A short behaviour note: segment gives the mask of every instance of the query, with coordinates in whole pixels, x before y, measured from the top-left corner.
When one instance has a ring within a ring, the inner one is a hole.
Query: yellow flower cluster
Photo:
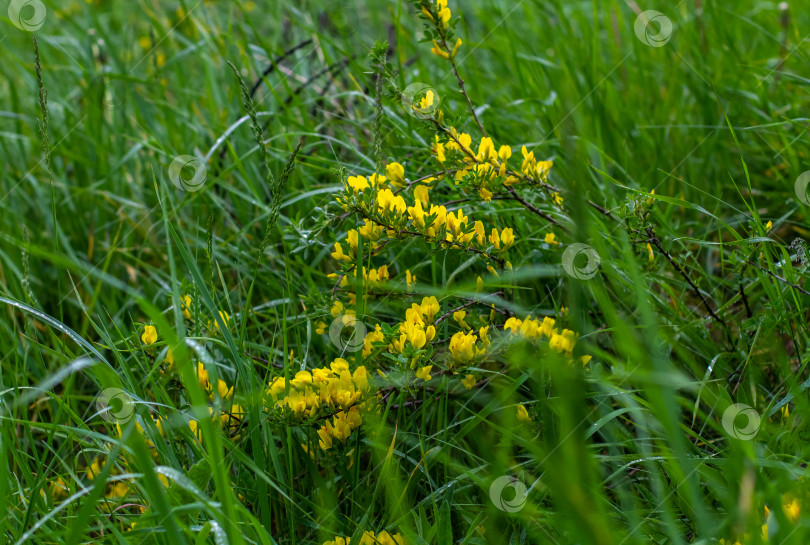
[[[225,400],[229,399],[233,396],[234,388],[228,386],[224,380],[218,378],[216,388],[213,387],[210,381],[209,374],[202,363],[198,361],[197,366],[197,375],[201,388],[209,394],[209,400],[213,402],[216,393],[221,399]]]
[[[305,370],[297,372],[287,385],[284,377],[278,377],[270,383],[267,392],[276,406],[288,407],[298,417],[315,417],[320,407],[328,407],[335,410],[346,410],[357,403],[369,389],[366,367],[360,366],[351,374],[348,362],[342,358],[337,358],[331,363],[329,368],[317,368],[310,371]]]
[[[414,303],[406,312],[405,321],[399,324],[399,337],[393,340],[389,346],[389,353],[404,353],[408,344],[417,350],[422,348],[436,337],[436,329],[433,324],[436,314],[441,310],[437,299],[431,296],[423,298],[421,304]]]
[[[471,221],[462,208],[454,211],[443,205],[431,204],[429,194],[432,178],[427,178],[413,188],[413,205],[409,205],[402,194],[396,191],[399,186],[407,186],[404,167],[398,163],[391,163],[386,168],[386,176],[373,175],[368,178],[361,176],[349,176],[346,183],[346,193],[337,200],[346,209],[353,207],[367,216],[362,227],[350,230],[344,242],[335,242],[332,257],[340,262],[352,264],[356,259],[360,237],[369,245],[370,253],[375,254],[383,245],[383,238],[398,238],[408,235],[418,235],[433,243],[471,250],[490,258],[490,252],[504,253],[515,243],[515,236],[512,228],[497,229],[493,227],[488,230],[481,221]],[[373,212],[366,207],[360,197],[372,196],[376,202]],[[389,181],[395,190],[388,186]]]
[[[362,418],[357,407],[353,406],[347,411],[342,411],[338,413],[333,417],[332,422],[327,421],[325,425],[318,430],[319,442],[320,447],[325,451],[333,447],[333,438],[345,444],[352,431],[362,425]]]
[[[544,336],[548,341],[549,347],[559,353],[565,354],[568,358],[572,357],[574,347],[577,340],[577,334],[573,331],[568,329],[564,329],[560,332],[555,326],[556,321],[548,317],[544,317],[542,322],[529,316],[524,320],[513,317],[507,319],[504,325],[504,330],[510,330],[513,336],[520,336],[532,339],[542,339]],[[582,356],[581,360],[584,365],[590,361],[591,356]]]
[[[519,173],[511,170],[508,163],[513,154],[509,145],[501,145],[497,150],[492,138],[484,137],[480,140],[477,152],[472,150],[472,137],[466,133],[459,133],[451,126],[447,132],[449,138],[441,139],[437,134],[431,151],[438,161],[444,168],[455,167],[455,184],[465,181],[477,188],[483,200],[489,201],[499,191],[501,186],[508,188],[519,183],[522,178],[530,182],[546,184],[553,161],[538,161],[533,152],[528,151],[525,145],[521,148],[523,158]],[[555,192],[551,194],[552,202],[560,206],[564,199]]]
[[[794,526],[798,522],[801,512],[801,506],[795,497],[789,497],[787,494],[783,499],[782,509],[785,516]],[[761,540],[756,540],[756,542],[768,543],[770,540],[769,524],[772,524],[773,515],[767,505],[764,509],[764,516],[765,522],[761,527]],[[743,541],[737,540],[732,541],[730,540],[720,539],[719,542],[722,545],[741,545],[755,541],[747,534],[743,537]]]
[[[459,331],[452,336],[448,348],[452,356],[452,360],[454,364],[461,364],[465,365],[471,363],[477,358],[485,354],[486,348],[490,343],[487,333],[489,326],[481,327],[478,335],[471,331],[467,332]]]
[[[408,545],[408,541],[399,533],[394,534],[390,534],[386,531],[376,534],[366,531],[368,532],[364,532],[359,542],[355,542],[359,545]],[[350,545],[350,538],[346,537],[336,537],[334,540],[325,542],[323,545]]]
[[[197,362],[197,378],[201,388],[207,392],[209,401],[214,401],[215,395],[224,402],[233,399],[233,387],[221,379],[217,379],[216,389],[212,383],[208,372],[202,362]],[[213,419],[214,423],[227,432],[229,436],[235,439],[239,438],[239,430],[247,412],[242,406],[236,403],[231,403],[230,409],[221,413],[218,417]],[[199,422],[190,419],[188,426],[198,440],[202,440],[202,433]],[[208,415],[214,417],[214,407],[208,407]],[[160,419],[155,423],[163,435]]]
[[[390,279],[390,274],[387,265],[383,265],[377,268],[372,268],[369,270],[365,267],[362,268],[364,286],[368,289],[378,287]],[[340,277],[339,285],[344,288],[350,284],[349,275],[345,274]],[[337,274],[332,273],[328,275],[328,278],[338,278]],[[356,268],[352,273],[352,277],[356,279],[357,275]]]
[[[370,391],[366,366],[360,366],[352,373],[346,360],[338,357],[326,368],[317,368],[310,371],[305,370],[297,372],[294,378],[287,383],[284,377],[278,377],[269,384],[267,395],[272,399],[274,406],[288,409],[298,418],[315,418],[324,408],[335,414],[332,421],[326,423],[319,431],[320,445],[325,451],[333,446],[333,438],[345,443],[351,432],[362,424],[362,418],[358,407]]]

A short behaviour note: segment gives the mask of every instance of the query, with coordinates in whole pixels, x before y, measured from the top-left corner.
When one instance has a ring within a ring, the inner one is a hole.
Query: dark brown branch
[[[263,71],[261,76],[256,80],[250,91],[250,96],[253,97],[255,93],[261,85],[265,77],[272,73],[276,68],[280,62],[302,48],[312,43],[313,39],[308,39],[298,44],[287,50],[280,55],[273,61],[271,61],[268,67]]]
[[[706,298],[697,286],[693,282],[686,272],[662,246],[652,227],[647,227],[646,232],[648,242],[655,246],[659,253],[665,257],[672,266],[684,279],[701,301],[704,307],[712,318],[724,327],[728,339],[732,346],[736,349],[736,343],[735,343],[729,327],[725,321],[719,316],[715,312]]]
[[[775,279],[807,295],[810,295],[810,292],[791,282],[775,274],[769,270],[753,262],[747,261],[746,263],[753,266],[766,273]]]

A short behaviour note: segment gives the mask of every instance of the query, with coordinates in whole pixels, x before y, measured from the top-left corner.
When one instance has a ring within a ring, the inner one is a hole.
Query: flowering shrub
[[[574,112],[555,112],[569,78],[589,81],[597,72],[567,75],[566,57],[545,44],[533,55],[466,43],[457,35],[459,7],[445,0],[413,0],[410,11],[430,70],[409,60],[404,18],[390,29],[397,42],[372,46],[367,74],[358,74],[354,56],[307,76],[289,61],[297,54],[328,59],[331,45],[313,37],[281,54],[250,86],[234,59],[230,98],[244,113],[209,103],[211,127],[199,128],[212,147],[176,157],[153,198],[163,220],[141,230],[127,210],[144,204],[100,189],[138,153],[160,162],[171,146],[150,133],[116,166],[78,194],[102,195],[140,238],[99,242],[96,217],[81,248],[54,219],[54,249],[8,240],[22,249],[22,266],[0,267],[0,282],[20,272],[25,302],[13,301],[12,325],[0,324],[0,340],[12,337],[21,349],[0,372],[33,377],[3,391],[13,396],[0,444],[12,478],[1,484],[21,503],[8,510],[13,523],[0,529],[11,543],[34,542],[41,527],[67,542],[375,544],[418,544],[679,542],[742,544],[773,542],[804,529],[804,419],[789,409],[805,402],[806,343],[795,327],[808,294],[792,263],[807,265],[803,246],[777,247],[774,223],[767,221],[746,162],[741,206],[698,239],[701,224],[671,235],[690,250],[678,256],[655,229],[707,209],[669,191],[643,188],[634,175],[658,163],[627,167],[639,155],[618,156],[560,125]],[[98,286],[70,276],[74,308],[48,314],[37,307],[28,259],[60,254],[63,243],[74,256],[86,253],[88,275]],[[526,75],[549,69],[549,100],[521,96],[508,103],[462,78],[462,62],[476,51]],[[196,22],[212,15],[182,8],[169,17],[182,36],[182,52],[143,63],[151,82],[170,90],[166,71],[206,48],[232,50],[217,34],[198,34]],[[262,84],[278,73],[303,84],[278,106],[297,106],[280,136],[272,108],[258,113]],[[346,101],[346,133],[327,125],[305,131],[283,169],[272,167],[292,128],[311,112],[334,114]],[[80,172],[66,156],[51,164],[45,91],[37,49],[36,69],[43,153],[50,171]],[[537,10],[551,27],[576,27],[580,6],[515,4],[514,17]],[[577,105],[633,88],[632,69],[618,63]],[[44,199],[55,209],[79,202],[70,183],[52,183]],[[258,2],[202,3],[215,14],[256,11]],[[316,102],[294,100],[323,74],[331,75],[346,72],[318,88]],[[584,172],[621,188],[604,195],[575,176]],[[99,320],[108,284],[120,288],[122,301]],[[616,146],[639,144],[636,132],[658,129],[636,121]],[[609,13],[620,51],[621,13],[639,8],[632,2]],[[340,1],[347,33],[367,22]],[[323,162],[339,169],[322,169],[317,149],[325,142],[344,146]],[[753,64],[771,71],[760,82],[781,74],[785,56]],[[771,94],[751,112],[790,112]],[[169,112],[183,98],[202,112],[192,93],[161,98]],[[752,443],[761,425],[782,427],[779,436]],[[667,177],[686,187],[687,157]],[[248,64],[270,50],[235,46]],[[101,66],[105,42],[99,38],[86,48]],[[137,43],[145,53],[164,42],[151,34]],[[561,123],[536,143],[529,123],[545,134],[550,119]],[[604,107],[605,133],[622,126]],[[763,125],[758,117],[746,131],[763,126],[777,134],[783,120]],[[103,16],[96,32],[109,34],[101,1],[91,3]],[[30,327],[18,329],[16,311],[32,315]],[[99,243],[117,257],[96,263]],[[662,86],[652,94],[666,102],[676,91]],[[41,351],[46,330],[60,350]],[[782,134],[782,144],[798,147],[801,136]],[[194,184],[185,183],[181,170],[194,165]],[[162,227],[166,248],[149,243]],[[762,309],[765,293],[784,304]],[[313,6],[283,6],[297,17]],[[25,191],[37,176],[19,171]],[[775,351],[784,367],[763,362]],[[727,403],[746,394],[753,406]],[[692,119],[696,126],[718,131],[709,121]],[[438,90],[414,80],[435,78]],[[761,367],[768,380],[749,380]],[[103,70],[101,95],[111,93]],[[598,44],[604,32],[587,27]],[[477,107],[472,97],[490,95]],[[111,115],[90,115],[93,124]]]

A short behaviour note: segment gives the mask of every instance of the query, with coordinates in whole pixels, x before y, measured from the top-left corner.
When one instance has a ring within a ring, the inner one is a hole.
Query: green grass
[[[446,366],[446,342],[458,328],[450,315],[437,328],[432,382],[425,384],[402,362],[350,353],[350,366],[366,365],[383,397],[345,444],[321,452],[316,423],[281,414],[261,394],[273,378],[327,365],[342,354],[315,328],[330,323],[337,265],[330,252],[358,222],[337,204],[346,175],[371,175],[379,163],[402,162],[411,181],[440,170],[429,152],[437,127],[405,113],[397,92],[418,81],[437,89],[446,123],[472,135],[474,151],[481,136],[449,63],[431,54],[416,7],[404,0],[326,1],[48,2],[45,24],[33,34],[17,28],[0,12],[3,76],[0,80],[0,528],[3,543],[247,543],[315,544],[368,531],[401,532],[413,544],[488,543],[616,544],[761,543],[767,504],[769,543],[805,544],[810,536],[810,496],[807,492],[808,429],[807,210],[793,184],[808,167],[810,2],[798,0],[782,13],[777,2],[681,2],[449,0],[461,45],[456,61],[471,103],[495,146],[512,146],[511,168],[519,168],[521,145],[554,162],[548,182],[562,191],[561,209],[538,186],[513,186],[529,208],[514,200],[484,201],[443,180],[431,193],[431,203],[470,198],[464,213],[491,226],[515,228],[511,273],[493,277],[476,254],[433,247],[413,237],[388,243],[378,256],[358,255],[355,264],[389,265],[393,278],[386,297],[370,297],[355,310],[365,324],[398,324],[411,303],[435,294],[443,315],[476,296],[476,278],[481,274],[489,302],[508,316],[549,316],[581,335],[574,353],[594,356],[584,368],[528,343],[511,343],[493,326],[493,355],[472,370],[480,384],[468,391]],[[204,360],[212,381],[225,380],[246,412],[238,432],[226,434],[208,417],[208,407],[228,409],[228,402],[207,399],[192,365]],[[169,179],[168,167],[180,154],[208,158],[206,183],[200,191],[180,192]],[[662,11],[675,25],[670,41],[661,47],[646,46],[633,32],[638,9]],[[597,276],[581,281],[563,272],[563,250],[575,242],[593,246],[601,261]],[[502,475],[514,476],[529,489],[526,504],[509,514],[490,498],[491,484]],[[122,390],[134,399],[135,417],[116,422],[101,418],[95,398],[108,387]],[[733,402],[751,406],[762,421],[753,439],[735,439],[722,417]],[[371,51],[376,42],[388,42],[388,77],[378,86]],[[253,94],[261,145],[230,61]],[[148,323],[158,330],[158,343],[145,348],[140,337]],[[412,294],[400,290],[406,267],[419,278]],[[467,319],[484,324],[486,306],[469,306]],[[93,478],[85,470],[97,457],[111,461]],[[795,500],[802,514],[793,521],[780,506]],[[116,482],[132,483],[124,498],[109,493]],[[515,419],[518,403],[527,405],[531,424]],[[192,319],[183,318],[180,301],[192,297]],[[175,347],[175,370],[163,362],[165,348]],[[189,429],[188,420],[200,420],[201,441]],[[38,84],[34,35],[38,45],[42,85]],[[348,289],[368,293],[362,279]],[[543,242],[553,232],[562,247]]]

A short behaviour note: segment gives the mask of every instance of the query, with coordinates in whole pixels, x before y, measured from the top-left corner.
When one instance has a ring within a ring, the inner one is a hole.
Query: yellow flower
[[[400,163],[396,162],[392,162],[386,166],[386,176],[393,185],[397,187],[404,187],[405,183],[404,174],[404,167]]]
[[[405,334],[407,338],[415,348],[419,349],[424,347],[428,340],[426,333],[422,325],[408,322],[405,322]]]
[[[421,367],[416,371],[416,377],[424,381],[429,381],[433,377],[429,374],[432,369],[432,365],[427,366]]]
[[[468,374],[464,380],[463,379],[462,383],[468,391],[469,390],[476,384],[476,380],[474,375],[470,374]]]
[[[434,94],[432,90],[427,90],[425,97],[422,98],[419,104],[419,109],[422,111],[427,111],[434,103]]]
[[[450,9],[447,6],[447,0],[437,0],[437,11],[439,22],[442,28],[446,29],[450,20],[452,16]]]
[[[334,245],[335,250],[330,254],[334,259],[338,261],[344,261],[351,262],[353,257],[344,253],[341,243],[335,242]]]
[[[421,203],[422,207],[425,207],[429,205],[429,189],[427,185],[418,185],[414,190],[414,196],[416,200]]]
[[[649,243],[647,243],[648,259],[651,262],[655,261],[654,260],[654,253],[652,247]]]
[[[493,193],[482,186],[479,191],[479,195],[481,196],[484,201],[488,202],[492,200]]]
[[[203,365],[202,362],[198,362],[197,367],[197,374],[199,383],[203,390],[208,391],[209,389],[209,375],[207,371]]]
[[[456,56],[462,44],[462,41],[459,37],[456,42],[450,55],[453,59]]]
[[[49,483],[49,491],[52,497],[57,500],[60,500],[68,497],[68,488],[64,480],[60,477]]]
[[[500,249],[500,238],[497,229],[493,227],[491,231],[491,233],[489,237],[489,242],[493,245],[495,249]]]
[[[771,230],[773,226],[772,221],[768,221],[768,222],[765,227],[765,230],[766,232]]]
[[[424,297],[421,303],[421,311],[425,316],[428,322],[432,322],[436,313],[438,313],[440,309],[440,306],[435,296],[428,297]]]
[[[191,310],[191,306],[192,300],[189,295],[184,295],[181,299],[181,307],[184,318],[188,319],[192,319]]]
[[[354,194],[356,195],[361,192],[370,187],[368,181],[365,177],[361,176],[350,176],[347,181]]]
[[[798,520],[801,511],[800,506],[796,499],[794,499],[788,503],[785,503],[783,507],[786,516],[791,522],[795,524]]]
[[[407,211],[410,219],[412,220],[414,225],[420,230],[424,230],[425,226],[425,214],[421,200],[417,200],[414,206],[408,207]]]
[[[467,333],[461,332],[456,332],[451,339],[449,345],[449,350],[455,362],[461,363],[465,363],[469,362],[479,355],[483,354],[484,350],[476,346],[477,336],[471,332]]]
[[[476,282],[476,291],[478,292],[482,292],[484,288],[484,284],[483,279],[479,275]]]
[[[411,274],[410,269],[406,270],[406,283],[407,291],[412,291],[413,284],[414,285],[417,281],[416,276]]]
[[[195,420],[190,420],[188,423],[190,429],[193,435],[199,440],[201,440],[201,430],[199,425],[197,421]]]
[[[549,341],[549,346],[557,352],[565,352],[570,357],[576,341],[576,335],[572,330],[564,329],[560,335],[553,331]]]
[[[465,322],[464,318],[466,317],[466,311],[460,310],[453,313],[453,318],[461,327],[465,329],[469,329],[471,327]]]
[[[508,248],[511,244],[512,245],[515,239],[514,234],[512,228],[505,228],[501,231],[500,238],[504,246],[504,250]]]
[[[359,243],[359,235],[357,230],[352,229],[347,232],[347,242],[352,252],[356,254]]]
[[[144,331],[141,337],[142,342],[147,346],[153,344],[157,341],[158,337],[157,332],[155,327],[151,325],[146,325]]]
[[[538,179],[544,182],[547,180],[549,172],[553,165],[553,161],[539,161],[536,166],[536,174]],[[562,201],[560,198],[560,204]]]
[[[489,346],[491,343],[490,339],[488,338],[488,334],[489,326],[484,326],[479,329],[479,336],[481,341],[484,346]]]
[[[371,187],[375,189],[378,189],[384,186],[386,181],[386,177],[375,173],[369,176],[368,180]]]
[[[224,311],[219,311],[219,316],[224,325],[227,327],[229,322],[229,316],[227,312],[223,310]],[[209,323],[209,327],[215,328],[218,331],[220,331],[219,321],[214,320],[212,327]]]
[[[434,144],[431,149],[432,152],[440,163],[444,163],[446,160],[445,145],[439,141],[439,137],[440,136],[436,135]]]
[[[379,211],[383,213],[389,213],[402,214],[406,212],[407,206],[402,196],[393,194],[391,190],[386,188],[378,192],[377,197],[377,203]]]
[[[168,370],[172,370],[174,366],[175,362],[175,358],[172,350],[169,348],[166,352],[164,359],[164,361],[167,365],[168,366]]]
[[[230,399],[233,395],[234,390],[232,386],[229,388],[226,382],[218,378],[217,388],[217,392],[221,399]],[[213,401],[213,395],[208,397]]]
[[[588,355],[585,355],[581,356],[580,360],[582,363],[583,367],[587,365],[590,361],[592,358],[592,356]]]
[[[320,335],[324,334],[326,330],[327,324],[322,321],[318,321],[316,325],[316,333]]]
[[[431,50],[433,54],[442,58],[449,60],[450,58],[449,54],[441,48],[441,47],[434,39],[433,42],[434,45]],[[432,94],[429,90],[428,93]],[[420,108],[424,110],[424,107]]]
[[[552,245],[558,245],[559,243],[555,239],[555,234],[553,233],[547,233],[545,236],[544,240],[547,244]]]
[[[474,229],[476,240],[479,246],[484,246],[486,243],[486,232],[483,223],[480,221],[476,221],[474,224]]]
[[[487,137],[483,137],[480,142],[478,152],[476,155],[476,159],[481,162],[487,162],[491,160],[496,158],[497,155],[495,149],[494,144],[491,138]]]
[[[518,405],[517,408],[517,416],[516,414],[518,420],[524,422],[530,422],[532,421],[525,406],[526,405]]]

